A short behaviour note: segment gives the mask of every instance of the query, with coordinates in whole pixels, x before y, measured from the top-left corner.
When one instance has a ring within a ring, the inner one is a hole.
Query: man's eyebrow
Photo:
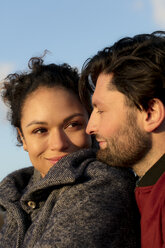
[[[105,102],[98,99],[94,99],[96,98],[92,99],[92,103],[93,107],[97,107],[97,106],[105,104],[103,103]]]

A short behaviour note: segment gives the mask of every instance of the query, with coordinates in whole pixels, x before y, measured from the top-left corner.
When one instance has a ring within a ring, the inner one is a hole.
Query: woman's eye
[[[71,122],[73,123],[69,123],[66,127],[67,128],[76,128],[77,126],[77,128],[82,126],[82,123],[76,122]]]
[[[38,128],[32,131],[34,132],[31,133],[37,134],[41,134],[47,132],[47,129],[43,128]]]

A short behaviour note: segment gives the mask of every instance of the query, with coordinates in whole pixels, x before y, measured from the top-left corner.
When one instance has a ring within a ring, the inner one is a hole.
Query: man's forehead
[[[98,77],[96,83],[96,88],[107,90],[114,90],[116,89],[114,85],[112,83],[113,77],[113,73],[105,74],[107,73],[101,73]]]
[[[93,104],[100,104],[104,102],[104,98],[107,93],[112,90],[116,90],[115,86],[111,83],[112,81],[113,75],[112,73],[110,74],[101,73],[98,77],[97,82],[96,80],[96,85],[94,93],[92,99]]]
[[[100,105],[102,105],[104,102],[104,98],[102,98],[102,97],[97,95],[94,93],[92,97],[92,104],[94,107]]]

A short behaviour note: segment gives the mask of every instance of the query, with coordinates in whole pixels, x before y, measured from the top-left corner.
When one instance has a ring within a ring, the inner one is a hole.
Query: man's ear
[[[145,131],[150,132],[151,132],[160,127],[165,118],[165,109],[164,105],[161,100],[157,99],[159,98],[155,98],[151,100],[150,101],[148,105],[148,109],[145,113],[144,122],[144,127]]]
[[[25,140],[21,131],[18,127],[17,129],[18,135],[19,135],[23,144],[23,147],[26,152],[27,150],[27,146]]]

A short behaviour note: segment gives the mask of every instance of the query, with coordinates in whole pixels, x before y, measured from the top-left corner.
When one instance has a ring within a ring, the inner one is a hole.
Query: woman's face
[[[30,159],[33,165],[41,174],[43,178],[52,166],[60,159],[68,154],[76,151],[82,148],[89,148],[91,145],[91,138],[85,132],[86,127],[88,120],[88,116],[86,111],[74,93],[72,93],[63,88],[56,87],[52,88],[40,87],[28,96],[23,106],[21,122],[22,134],[19,132],[22,139],[24,150],[26,150],[29,154]]]

